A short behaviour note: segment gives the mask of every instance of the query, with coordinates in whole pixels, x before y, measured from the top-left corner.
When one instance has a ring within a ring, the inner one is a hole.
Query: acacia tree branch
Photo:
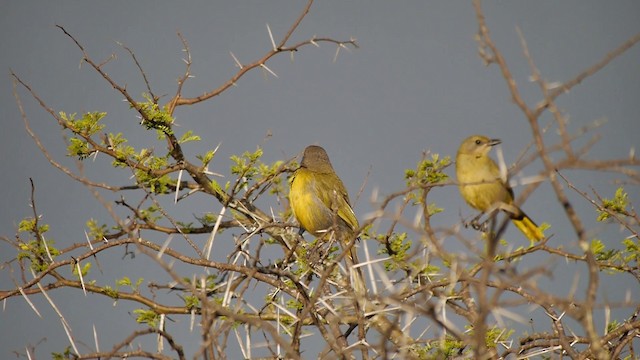
[[[0,299],[31,295],[58,288],[80,289],[148,307],[156,314],[198,316],[201,339],[195,357],[224,358],[239,323],[247,333],[246,346],[238,341],[243,351],[255,344],[255,333],[260,333],[273,357],[303,358],[302,336],[310,329],[326,345],[320,356],[348,358],[359,351],[366,360],[374,353],[378,358],[456,357],[534,356],[545,353],[578,359],[616,357],[632,347],[640,325],[635,315],[605,335],[597,334],[592,317],[594,310],[608,306],[637,307],[634,301],[596,303],[598,272],[606,269],[628,273],[640,282],[640,270],[631,262],[598,259],[589,247],[586,224],[578,216],[557,176],[602,211],[602,206],[575,188],[560,172],[566,168],[616,172],[637,181],[640,173],[631,167],[640,165],[636,158],[593,160],[584,159],[597,137],[582,147],[571,147],[574,140],[588,131],[569,134],[562,113],[554,103],[560,89],[550,90],[533,61],[523,35],[519,32],[524,54],[544,98],[544,108],[551,112],[560,132],[560,142],[549,146],[542,141],[548,127],[539,127],[540,106],[531,110],[522,98],[506,62],[491,37],[479,1],[475,0],[481,56],[488,63],[497,63],[515,104],[524,112],[532,130],[536,151],[518,165],[522,168],[541,157],[544,167],[538,177],[549,177],[558,200],[562,205],[582,248],[576,253],[543,241],[528,248],[504,251],[495,259],[483,256],[482,239],[463,236],[459,224],[437,228],[428,200],[435,187],[458,185],[450,181],[415,183],[376,202],[374,213],[361,224],[362,241],[375,240],[386,250],[386,259],[368,259],[362,266],[368,266],[371,289],[358,295],[346,279],[352,269],[342,269],[340,265],[347,252],[358,247],[355,237],[342,245],[343,253],[332,253],[332,243],[311,247],[290,231],[294,224],[279,222],[275,211],[262,211],[254,202],[265,197],[291,169],[289,161],[253,183],[244,179],[251,171],[239,171],[227,191],[213,184],[205,168],[189,162],[173,133],[165,132],[172,164],[157,169],[118,155],[117,151],[85,134],[78,134],[13,72],[14,94],[18,85],[25,87],[36,101],[64,127],[88,142],[92,150],[122,162],[133,171],[144,171],[157,176],[186,171],[195,180],[170,182],[173,188],[154,195],[145,183],[120,187],[88,181],[79,165],[79,176],[53,160],[29,125],[20,98],[16,96],[26,129],[52,165],[91,189],[95,197],[109,210],[118,227],[101,239],[70,245],[58,253],[69,258],[47,261],[42,253],[30,259],[43,260],[48,265],[31,280],[27,280],[29,260],[9,260],[1,268],[19,265],[23,281],[14,288],[0,291]],[[130,254],[128,246],[134,246],[174,281],[166,284],[149,283],[150,296],[135,289],[131,292],[84,282],[60,270],[110,250],[123,248]],[[192,61],[188,43],[179,32],[187,63],[175,94],[166,106],[171,115],[177,106],[194,104],[219,95],[252,68],[263,67],[272,56],[322,42],[358,47],[354,40],[343,42],[326,38],[314,38],[292,45],[287,44],[313,4],[310,0],[292,26],[273,49],[249,66],[236,61],[240,69],[227,83],[196,98],[182,97],[183,86],[190,77]],[[218,216],[215,227],[203,219],[199,228],[187,227],[163,204],[161,196],[179,192],[178,186],[214,196],[231,214],[227,221]],[[498,321],[509,309],[535,304],[547,313],[549,331],[523,336],[505,350],[492,346],[506,339],[495,335],[495,318],[503,331],[509,330]],[[589,280],[584,299],[562,296],[536,286],[539,277],[551,277],[550,267],[555,259],[568,259],[589,270]],[[136,356],[161,359],[167,356],[142,350],[125,352],[124,348],[143,336],[156,334],[168,342],[178,358],[185,358],[184,351],[165,328],[133,332],[109,352],[86,353],[79,358]],[[225,262],[207,260],[188,234],[207,234],[222,229],[238,229],[228,237],[236,246]],[[125,224],[97,193],[99,187],[113,191],[140,190],[143,199],[131,203],[122,198],[117,202],[130,218]],[[81,44],[61,27],[59,28],[78,45],[86,61],[146,119],[143,109],[104,70],[104,64],[91,60]],[[195,257],[152,239],[165,234],[181,234],[196,251]],[[155,296],[158,289],[197,299],[197,305],[175,304]],[[280,242],[286,259],[264,266],[269,243]],[[515,267],[520,260],[535,254],[548,255],[549,261],[524,271]],[[155,105],[158,101],[140,64],[130,49],[123,46],[137,66]],[[632,210],[627,224],[621,215],[607,212],[637,236],[632,220],[638,216]],[[177,270],[183,266],[203,270],[188,280]],[[13,240],[2,238],[20,253],[27,242],[18,236]],[[495,240],[504,235],[508,219],[495,223]],[[561,89],[566,92],[588,76],[584,72]],[[157,220],[145,214],[150,203],[160,210]],[[523,201],[539,184],[529,184],[516,203]],[[38,215],[32,198],[36,238],[44,240],[38,229]],[[583,326],[576,334],[566,324],[569,317]],[[404,230],[408,241],[414,241],[410,250],[402,248],[407,242],[396,242]],[[423,333],[417,334],[413,321],[429,323]],[[265,289],[264,303],[254,304],[251,298]],[[389,226],[378,234],[372,229],[382,223]],[[607,63],[601,61],[588,71],[596,72]],[[472,325],[471,331],[459,330],[458,324]],[[430,331],[433,336],[423,340],[423,334]],[[358,327],[356,340],[349,335]],[[456,353],[443,353],[448,348],[454,348]],[[207,275],[221,276],[211,282]],[[373,337],[381,339],[376,343],[368,343]]]
[[[298,18],[289,29],[277,46],[266,53],[263,57],[258,60],[248,64],[243,64],[237,61],[237,65],[241,68],[230,79],[218,88],[202,94],[193,98],[186,98],[181,96],[181,88],[184,82],[179,80],[179,90],[172,100],[170,100],[167,106],[169,113],[173,113],[174,109],[178,106],[187,105],[192,105],[209,99],[219,95],[237,83],[246,73],[255,68],[264,67],[268,60],[274,56],[283,52],[290,52],[297,51],[301,48],[308,45],[316,45],[321,42],[335,43],[338,46],[350,45],[357,48],[358,46],[355,39],[340,41],[329,38],[313,38],[288,47],[285,46],[288,41],[297,28],[308,13],[310,8],[314,0],[309,0]],[[188,69],[185,74],[190,74]],[[191,63],[187,62],[187,68]],[[186,77],[181,78],[186,80]]]
[[[559,96],[567,92],[579,84],[587,78],[593,75],[604,68],[612,61],[640,42],[640,32],[630,38],[617,48],[608,53],[604,58],[587,69],[583,71],[570,80],[552,90],[536,108],[534,116],[537,117]]]

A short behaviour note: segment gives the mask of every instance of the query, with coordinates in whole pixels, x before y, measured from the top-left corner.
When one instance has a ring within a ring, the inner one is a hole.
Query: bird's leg
[[[471,226],[474,230],[478,231],[487,232],[488,228],[488,223],[491,218],[493,210],[489,213],[485,212],[480,213],[469,221],[469,222],[464,224],[465,227]],[[485,220],[481,222],[480,220],[485,214],[489,214],[488,218]]]
[[[501,210],[500,204],[493,205],[489,210],[484,213],[488,214],[487,219],[483,222],[481,224],[481,231],[485,233],[489,233],[490,229],[489,228],[497,213]]]
[[[478,231],[481,230],[482,224],[484,223],[480,223],[479,220],[484,214],[485,213],[481,212],[470,221],[464,224],[465,227],[471,226],[473,229]]]
[[[484,221],[485,222],[480,223],[477,229],[475,230],[478,230],[484,233],[488,233],[489,231],[490,218],[489,218]]]
[[[485,233],[489,231],[490,223],[497,211],[501,210],[503,202],[493,206],[486,211],[480,213],[468,222],[463,224],[466,227],[471,226],[474,230],[483,232]],[[480,220],[484,215],[487,215],[487,219],[481,222]]]
[[[523,215],[522,211],[516,206],[511,204],[503,203],[505,202],[501,202],[496,204],[496,209],[501,210],[507,213],[511,218],[515,218],[517,219],[522,217]]]

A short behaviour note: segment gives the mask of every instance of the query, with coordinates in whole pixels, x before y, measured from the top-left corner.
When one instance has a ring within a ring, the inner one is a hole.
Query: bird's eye
[[[474,142],[478,145],[479,145],[483,142],[479,139],[478,139]]]

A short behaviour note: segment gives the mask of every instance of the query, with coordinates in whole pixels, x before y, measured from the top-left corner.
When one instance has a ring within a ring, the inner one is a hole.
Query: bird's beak
[[[489,146],[494,146],[500,144],[501,144],[501,140],[499,139],[490,139],[490,141],[488,143]]]

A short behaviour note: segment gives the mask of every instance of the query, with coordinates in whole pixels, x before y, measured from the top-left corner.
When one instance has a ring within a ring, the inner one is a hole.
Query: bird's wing
[[[324,195],[322,200],[325,205],[331,209],[337,209],[337,216],[341,219],[353,230],[357,229],[359,226],[358,221],[351,207],[348,194],[341,180],[334,174],[323,174],[320,181],[318,181],[317,186],[321,187],[326,191],[319,191],[318,193]]]

